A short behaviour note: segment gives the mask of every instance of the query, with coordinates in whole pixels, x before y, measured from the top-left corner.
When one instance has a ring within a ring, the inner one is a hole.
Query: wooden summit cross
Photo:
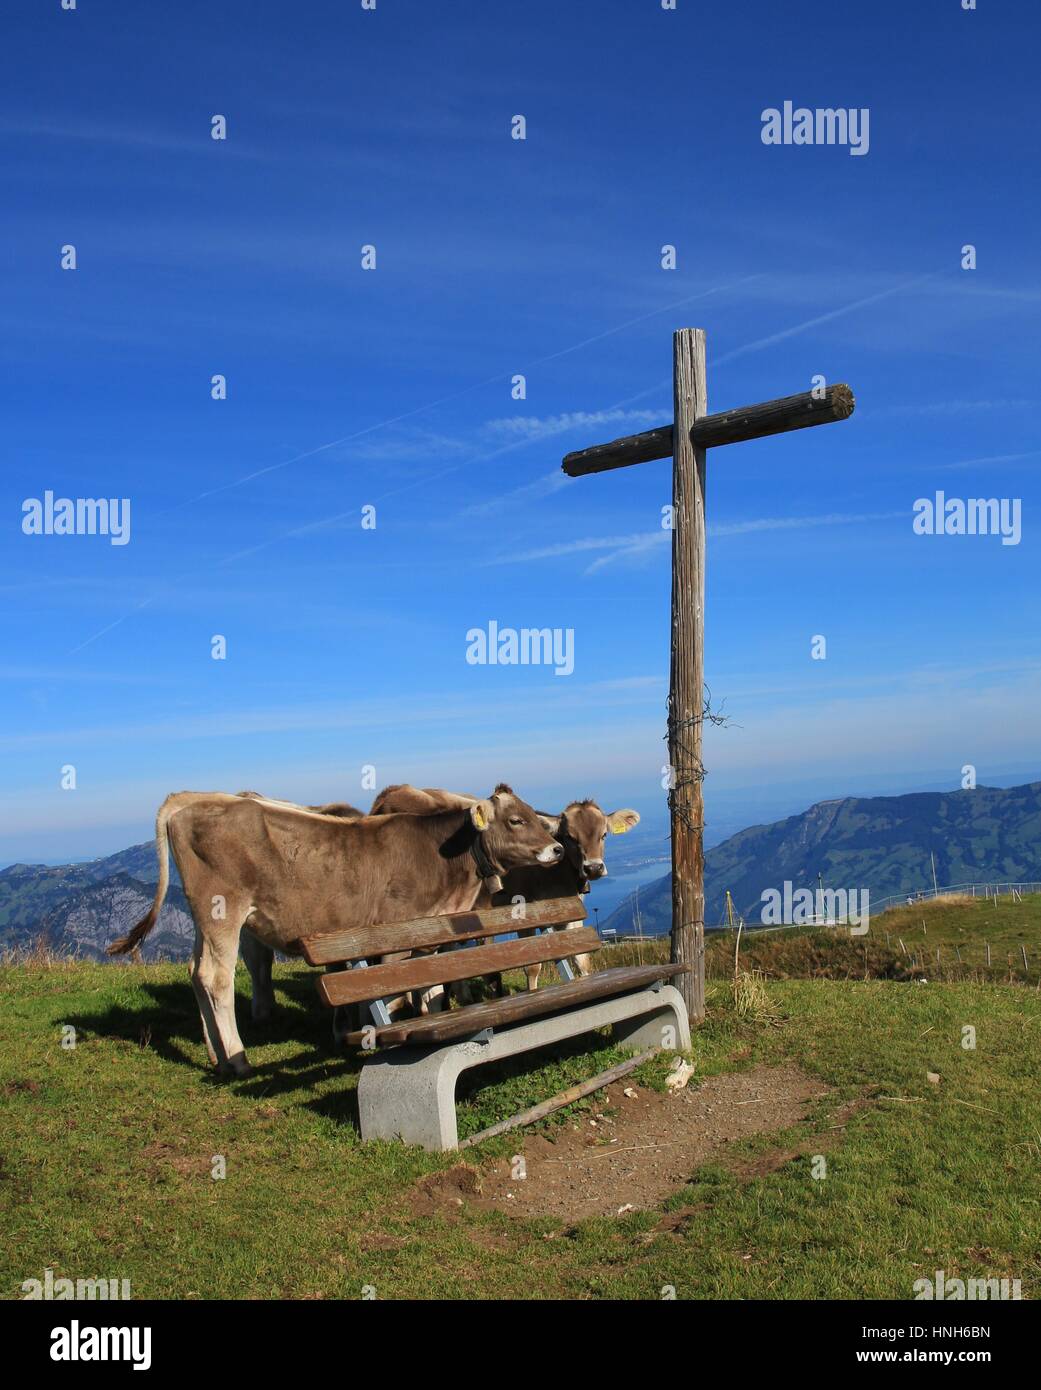
[[[705,577],[705,449],[846,419],[853,413],[855,401],[850,386],[839,384],[714,415],[707,415],[705,332],[700,329],[680,329],[673,336],[674,423],[566,455],[561,466],[570,477],[596,473],[669,456],[673,457],[671,652],[668,721],[672,871],[671,960],[692,967],[672,981],[683,994],[691,1020],[704,1017],[704,933],[702,724],[705,716],[703,656]]]

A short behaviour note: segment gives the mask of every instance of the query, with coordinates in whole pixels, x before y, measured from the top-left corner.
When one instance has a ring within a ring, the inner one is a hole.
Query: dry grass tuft
[[[23,944],[6,950],[0,953],[0,965],[31,970],[43,970],[66,969],[79,962],[78,951],[66,949],[56,949],[41,935]]]
[[[731,999],[734,1012],[742,1021],[762,1025],[780,1022],[780,1014],[771,1001],[766,986],[766,975],[760,970],[736,970],[731,983]]]

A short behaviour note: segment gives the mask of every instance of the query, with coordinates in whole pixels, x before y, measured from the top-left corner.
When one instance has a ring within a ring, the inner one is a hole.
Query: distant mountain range
[[[148,841],[107,857],[86,863],[55,866],[16,864],[0,872],[0,950],[40,941],[57,950],[68,950],[87,958],[105,959],[105,947],[142,917],[153,899],[158,872],[154,841]],[[194,939],[194,928],[172,856],[170,863],[171,884],[156,926],[143,945],[144,958],[185,957]]]
[[[815,888],[819,871],[826,888],[869,889],[873,900],[932,887],[930,853],[934,855],[940,886],[962,882],[1041,881],[1041,781],[1011,788],[842,799],[818,803],[799,815],[741,831],[706,854],[706,919],[710,927],[722,921],[725,889],[730,888],[737,910],[750,923],[759,922],[764,889],[782,890],[786,879],[797,888]],[[153,897],[158,872],[154,844],[150,840],[94,862],[54,866],[17,864],[0,872],[0,949],[24,946],[36,940],[94,959],[105,959],[105,946],[143,916]],[[144,958],[185,957],[193,941],[194,929],[172,857],[171,885],[157,925],[144,944]],[[639,890],[642,932],[651,935],[669,931],[671,912],[671,876],[667,874]],[[624,934],[634,931],[632,895],[602,923]]]
[[[893,797],[848,798],[818,803],[799,815],[742,831],[707,852],[705,860],[706,924],[713,927],[723,919],[726,888],[731,890],[737,912],[750,924],[761,922],[762,893],[770,888],[781,892],[786,879],[797,888],[816,888],[819,871],[826,889],[869,890],[872,900],[932,888],[931,852],[940,886],[972,882],[1041,881],[1041,781],[1007,789],[978,787],[970,791],[907,794]],[[671,921],[671,877],[670,873],[638,890],[640,928],[648,936],[668,932]],[[634,896],[630,895],[601,925],[622,934],[634,932]]]

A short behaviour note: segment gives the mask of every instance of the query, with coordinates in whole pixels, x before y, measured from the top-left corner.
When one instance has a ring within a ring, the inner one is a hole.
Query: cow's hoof
[[[236,1079],[244,1079],[252,1076],[254,1071],[244,1052],[231,1057],[220,1069],[220,1074]]]

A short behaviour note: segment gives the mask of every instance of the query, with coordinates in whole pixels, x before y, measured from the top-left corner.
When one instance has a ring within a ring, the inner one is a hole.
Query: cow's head
[[[639,823],[640,817],[635,810],[625,809],[606,814],[592,799],[570,803],[558,817],[542,816],[543,824],[563,847],[567,862],[582,880],[597,880],[608,874],[604,858],[604,848],[607,835],[625,833]]]
[[[490,798],[475,802],[468,811],[472,825],[480,833],[483,852],[494,868],[501,872],[538,864],[549,868],[564,858],[564,848],[552,835],[532,807],[515,795],[510,787],[500,783]]]

